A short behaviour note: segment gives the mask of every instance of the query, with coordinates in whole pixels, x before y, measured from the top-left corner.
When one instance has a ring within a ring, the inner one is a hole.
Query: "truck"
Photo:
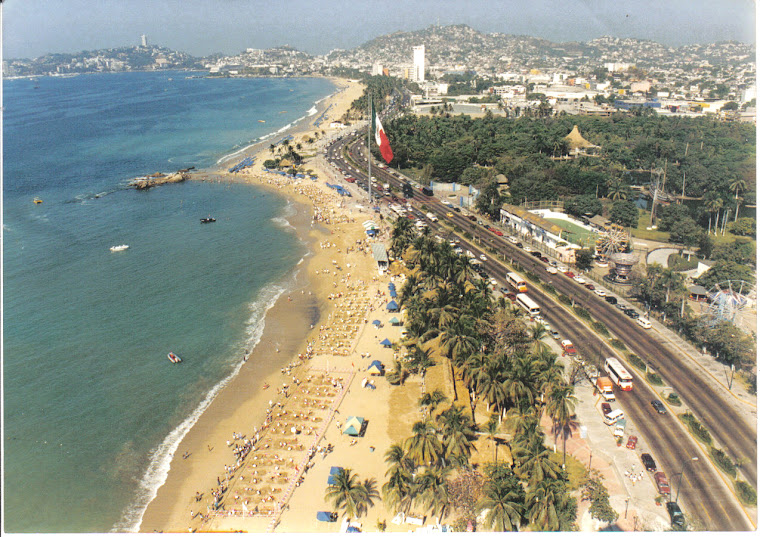
[[[563,355],[575,356],[576,355],[576,351],[571,341],[569,340],[562,340],[560,344],[563,351]]]
[[[617,438],[623,438],[625,434],[626,421],[623,417],[616,422],[615,427],[613,434]]]
[[[615,401],[614,389],[614,385],[612,381],[609,377],[598,377],[596,381],[596,386],[599,392],[606,401]]]

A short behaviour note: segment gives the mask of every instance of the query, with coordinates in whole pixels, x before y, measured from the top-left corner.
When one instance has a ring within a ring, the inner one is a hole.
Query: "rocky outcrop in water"
[[[165,174],[158,172],[148,176],[140,177],[134,179],[128,184],[131,186],[139,190],[143,190],[165,184],[182,182],[190,178],[189,171],[193,169],[193,167],[185,169],[169,174]]]

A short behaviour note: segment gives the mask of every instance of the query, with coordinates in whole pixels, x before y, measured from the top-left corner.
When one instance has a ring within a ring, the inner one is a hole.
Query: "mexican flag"
[[[374,133],[376,143],[378,146],[381,154],[386,163],[390,163],[393,158],[393,153],[391,149],[389,141],[381,123],[378,114],[374,108],[374,104],[372,104],[372,129]]]

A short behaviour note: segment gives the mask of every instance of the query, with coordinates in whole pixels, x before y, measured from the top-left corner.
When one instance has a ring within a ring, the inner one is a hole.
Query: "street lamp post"
[[[686,463],[690,461],[688,460],[684,460],[682,464],[682,469],[679,477],[679,481],[678,485],[677,494],[675,500],[675,504],[676,502],[677,504],[680,493],[681,482],[683,477],[683,475],[685,468]],[[694,461],[699,461],[698,457],[693,457],[689,460]]]
[[[630,497],[627,497],[625,501],[625,513],[624,518],[627,519],[627,514]]]

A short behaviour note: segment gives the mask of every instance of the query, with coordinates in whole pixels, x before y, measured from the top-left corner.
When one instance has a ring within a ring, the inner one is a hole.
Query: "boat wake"
[[[102,198],[114,193],[119,192],[130,189],[129,185],[125,183],[112,189],[97,193],[85,193],[77,195],[74,199],[68,200],[63,203],[73,203],[84,204],[88,202],[93,200]]]
[[[143,517],[149,504],[157,495],[157,491],[165,482],[171,467],[171,461],[180,443],[218,394],[239,372],[244,362],[238,360],[229,375],[216,384],[189,416],[174,429],[167,436],[149,455],[150,459],[148,467],[140,481],[135,498],[122,514],[121,519],[113,527],[110,532],[139,532]],[[250,306],[251,314],[246,324],[246,336],[241,349],[234,352],[236,357],[243,353],[242,349],[252,349],[258,344],[264,331],[266,314],[274,305],[277,300],[289,287],[288,282],[281,282],[262,289],[257,298]]]

